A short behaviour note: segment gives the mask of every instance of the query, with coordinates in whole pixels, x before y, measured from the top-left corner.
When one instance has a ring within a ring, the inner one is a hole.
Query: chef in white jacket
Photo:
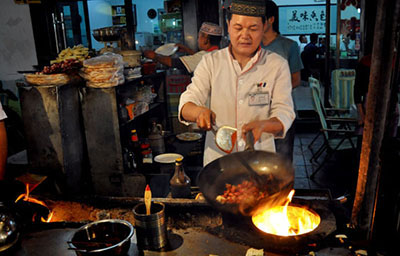
[[[233,0],[228,15],[228,27],[231,43],[228,47],[204,55],[196,69],[191,83],[180,97],[179,110],[179,118],[182,123],[196,122],[201,129],[207,130],[204,158],[204,165],[226,154],[215,146],[214,135],[211,131],[213,125],[219,127],[225,125],[238,128],[237,142],[233,151],[243,151],[245,146],[244,134],[251,130],[254,136],[256,150],[275,152],[274,138],[283,138],[290,127],[295,117],[291,93],[292,88],[289,67],[287,61],[275,53],[259,48],[265,28],[265,0]],[[210,106],[205,106],[208,99]]]

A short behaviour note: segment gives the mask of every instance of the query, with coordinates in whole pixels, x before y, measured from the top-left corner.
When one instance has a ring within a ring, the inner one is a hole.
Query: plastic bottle
[[[173,176],[170,181],[170,184],[171,194],[173,198],[191,198],[191,181],[189,177],[186,174],[183,167],[182,158],[177,158],[175,162],[175,171]]]
[[[144,143],[140,145],[142,146],[141,147],[142,163],[145,164],[152,164],[153,162],[153,157],[151,148],[149,143]]]

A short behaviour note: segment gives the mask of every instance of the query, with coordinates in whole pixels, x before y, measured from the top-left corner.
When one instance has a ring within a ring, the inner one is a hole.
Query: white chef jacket
[[[243,69],[230,53],[229,47],[223,49],[204,55],[196,69],[191,83],[180,97],[179,108],[179,119],[182,123],[189,124],[181,119],[181,110],[185,103],[191,102],[199,106],[204,106],[209,98],[210,109],[216,114],[216,127],[226,125],[237,128],[237,136],[238,140],[233,151],[244,151],[245,143],[241,137],[241,129],[243,125],[255,120],[263,120],[275,117],[280,120],[284,128],[282,133],[276,138],[283,138],[290,127],[295,117],[291,92],[291,77],[287,61],[277,54],[260,48],[255,55]],[[226,154],[216,146],[213,133],[209,131],[206,136],[205,148],[203,164],[205,165],[214,160]],[[260,140],[254,145],[256,150],[275,152],[274,138],[273,134],[263,133]],[[250,97],[262,95],[264,100],[256,101]]]

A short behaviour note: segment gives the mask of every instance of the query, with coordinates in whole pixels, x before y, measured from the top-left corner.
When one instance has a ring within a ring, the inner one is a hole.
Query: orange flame
[[[307,233],[315,229],[319,224],[321,220],[319,215],[310,211],[303,207],[291,206],[288,205],[291,201],[294,194],[294,189],[289,194],[287,203],[283,206],[279,206],[268,209],[261,211],[252,217],[252,220],[256,227],[265,232],[276,235],[285,236],[292,236]]]
[[[15,203],[22,199],[24,201],[25,201],[41,205],[45,207],[50,210],[44,202],[37,199],[29,196],[29,185],[30,184],[26,183],[26,192],[18,196],[16,200],[15,199]],[[53,216],[54,212],[52,211],[51,210],[46,220],[42,217],[41,216],[41,221],[44,222],[50,222]],[[34,218],[36,216],[33,216],[33,220]]]

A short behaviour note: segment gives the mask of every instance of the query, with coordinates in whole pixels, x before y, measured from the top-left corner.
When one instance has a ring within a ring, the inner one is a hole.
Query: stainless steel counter
[[[161,255],[165,256],[190,255],[203,255],[207,256],[211,254],[220,256],[229,255],[246,255],[246,252],[249,247],[233,243],[224,239],[195,228],[188,228],[186,229],[172,230],[169,235],[170,244],[172,248],[162,251],[154,251],[144,250],[142,254],[139,251],[136,244],[136,235],[133,236],[130,249],[128,255],[131,256],[141,255],[148,256],[156,256]],[[74,251],[68,249],[67,241],[69,241],[75,229],[69,228],[52,229],[25,234],[22,239],[20,247],[17,247],[11,255],[20,256],[68,256],[72,256],[76,255]]]

